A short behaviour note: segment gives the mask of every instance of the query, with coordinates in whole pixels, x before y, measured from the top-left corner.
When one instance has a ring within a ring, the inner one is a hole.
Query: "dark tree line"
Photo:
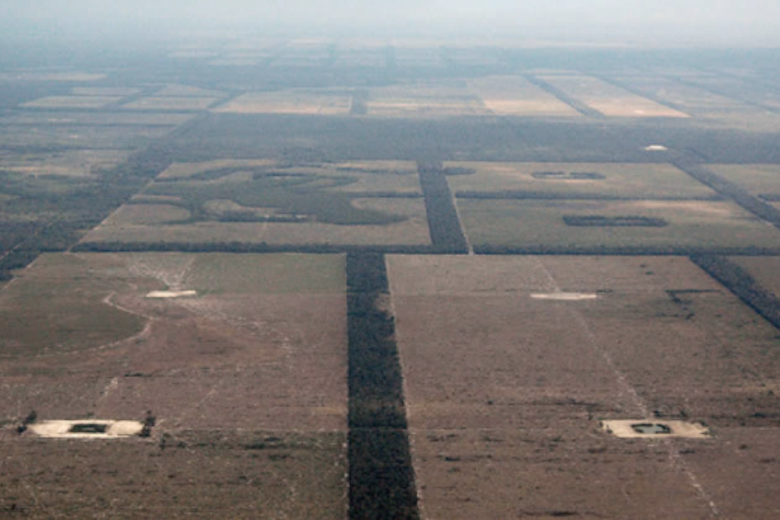
[[[452,194],[447,181],[445,171],[439,162],[419,162],[420,180],[425,200],[428,221],[431,238],[434,248],[441,252],[463,254],[468,253],[468,245],[460,223]]]
[[[388,283],[384,255],[375,253],[349,253],[347,257],[348,311],[349,460],[349,509],[351,519],[419,519],[416,490],[407,428],[401,368],[395,339],[394,318],[381,308],[381,300],[388,295]]]

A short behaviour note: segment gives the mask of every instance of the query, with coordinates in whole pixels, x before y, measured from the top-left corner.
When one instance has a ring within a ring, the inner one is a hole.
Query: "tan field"
[[[209,97],[148,97],[137,100],[122,106],[123,108],[130,109],[159,110],[204,110],[216,102],[219,98]]]
[[[172,97],[176,98],[183,97],[210,98],[215,98],[222,97],[224,94],[220,92],[187,85],[169,84],[163,88],[154,92],[154,97]]]
[[[691,201],[595,201],[571,200],[550,201],[530,200],[481,200],[459,199],[457,203],[466,233],[474,246],[521,248],[527,250],[571,250],[600,248],[620,250],[626,248],[691,248],[716,251],[721,248],[735,248],[757,246],[768,248],[780,248],[780,231],[754,216],[735,204],[727,202]],[[662,227],[612,226],[568,226],[563,217],[579,217],[592,218],[601,216],[612,218],[631,218],[659,219],[668,225]]]
[[[675,166],[664,164],[575,163],[446,162],[446,167],[474,170],[472,174],[448,176],[448,182],[454,192],[498,193],[509,191],[564,195],[574,198],[581,196],[598,196],[658,198],[690,198],[713,197],[717,195],[712,189],[696,181]]]
[[[406,403],[412,437],[412,451],[423,517],[460,519],[569,516],[591,518],[637,518],[704,517],[772,518],[776,466],[762,462],[780,448],[780,441],[764,430],[773,420],[756,418],[755,412],[774,409],[774,399],[767,389],[776,386],[780,355],[773,347],[777,331],[685,258],[635,257],[453,257],[391,256],[388,262],[399,349],[405,376]],[[700,438],[622,439],[603,431],[601,419],[652,420],[656,418],[707,423],[712,435]],[[596,293],[599,298],[581,301],[538,300],[531,294],[561,292]]]
[[[737,264],[748,272],[762,288],[780,298],[780,257],[755,257],[741,256],[739,257],[732,257],[728,259]]]
[[[191,224],[136,224],[128,222],[124,218],[168,219],[175,213],[167,208],[163,215],[146,217],[134,217],[139,210],[133,209],[132,215],[121,209],[87,234],[83,242],[176,242],[180,243],[237,242],[254,244],[287,245],[430,245],[430,238],[425,207],[422,199],[374,198],[358,198],[353,200],[355,207],[373,210],[405,218],[402,222],[379,225],[338,225],[314,222],[289,223],[285,222],[199,222]]]
[[[272,160],[218,160],[200,163],[175,163],[158,176],[159,180],[182,179],[205,172],[223,169],[235,169],[238,174],[243,167],[248,170],[262,169],[276,173],[283,173],[287,175],[315,175],[322,178],[323,184],[334,184],[342,179],[350,180],[347,184],[330,186],[326,189],[351,193],[389,192],[421,194],[416,162],[409,161],[359,161],[340,163],[316,163],[304,166],[286,166]]]
[[[73,150],[72,151],[23,154],[0,151],[0,169],[7,171],[33,176],[52,175],[67,177],[95,177],[103,170],[107,170],[115,167],[126,160],[129,154],[126,150]]]
[[[351,96],[345,93],[325,90],[287,90],[272,92],[256,92],[244,94],[212,110],[219,113],[235,113],[258,114],[265,113],[292,114],[346,115],[350,112]]]
[[[480,98],[472,93],[463,85],[440,83],[428,83],[426,84],[413,84],[371,89],[368,104],[368,114],[380,117],[419,117],[442,116],[475,115],[485,115],[489,113]]]
[[[120,96],[122,97],[134,95],[140,92],[141,89],[129,87],[74,87],[71,93],[75,96]]]
[[[638,96],[620,88],[593,77],[579,76],[541,76],[544,80],[591,107],[609,117],[658,117],[689,118],[687,114],[659,104],[649,99]]]
[[[770,165],[752,164],[750,165],[708,165],[707,168],[729,181],[745,189],[755,196],[768,195],[772,195],[780,197],[780,165]]]
[[[171,493],[186,502],[182,506],[193,514],[231,510],[230,517],[251,518],[305,517],[315,506],[326,518],[344,518],[346,401],[345,292],[343,256],[183,254],[58,255],[44,256],[0,294],[0,315],[5,322],[23,317],[26,325],[4,336],[1,370],[5,389],[0,399],[3,420],[12,420],[20,411],[36,410],[41,420],[76,419],[141,420],[148,409],[157,417],[151,437],[85,441],[49,440],[4,428],[0,433],[6,470],[0,478],[4,490],[0,503],[8,506],[12,500],[41,516],[47,510],[91,511],[110,493],[113,516],[127,518],[159,512],[170,506]],[[196,297],[159,300],[144,297],[153,289],[194,289]],[[71,487],[74,478],[84,486]]]
[[[482,99],[487,109],[497,115],[520,116],[563,116],[572,117],[580,115],[576,110],[519,76],[494,76],[485,78],[469,81],[469,88]]]
[[[31,108],[79,108],[77,109],[91,108],[98,109],[120,101],[123,97],[115,96],[52,96],[25,103],[21,106]]]
[[[2,118],[3,124],[22,124],[27,125],[31,124],[48,125],[107,125],[138,126],[175,126],[181,124],[196,116],[189,114],[153,113],[80,112],[70,112],[62,111],[52,112],[36,111],[34,112],[22,112]]]

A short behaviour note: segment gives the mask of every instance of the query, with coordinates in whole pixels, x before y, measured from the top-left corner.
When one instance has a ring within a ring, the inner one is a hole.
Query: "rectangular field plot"
[[[548,117],[565,116],[570,117],[581,115],[570,106],[520,76],[492,76],[469,81],[469,88],[483,100],[485,107],[494,114],[505,116],[532,116]]]
[[[170,127],[156,126],[135,126],[129,127],[94,125],[73,125],[69,124],[53,125],[43,123],[32,125],[0,125],[0,141],[6,147],[16,147],[49,149],[66,148],[93,149],[129,149],[145,147],[154,139],[164,136],[170,131]]]
[[[99,109],[115,103],[123,98],[119,96],[52,96],[25,103],[21,106],[27,108],[58,108],[81,109]]]
[[[691,201],[598,201],[572,200],[547,201],[537,200],[481,200],[459,199],[458,206],[465,230],[471,242],[478,250],[496,252],[511,250],[523,252],[633,252],[640,251],[679,252],[705,251],[714,253],[734,249],[755,247],[773,249],[780,247],[780,231],[731,202]]]
[[[361,162],[293,167],[280,165],[267,161],[216,161],[210,163],[174,165],[87,236],[85,242],[165,242],[188,243],[237,242],[278,246],[358,245],[430,245],[425,207],[414,163],[398,161]]]
[[[102,170],[113,168],[126,160],[129,154],[127,151],[115,150],[72,150],[72,151],[37,153],[14,153],[0,151],[0,170],[34,176],[94,177]]]
[[[577,75],[570,76],[539,76],[545,81],[551,84],[565,93],[579,100],[608,117],[659,117],[688,118],[687,114],[662,105],[651,100],[637,95],[593,77]]]
[[[157,98],[162,97],[166,97],[181,98],[185,97],[206,98],[218,98],[224,96],[224,93],[212,90],[204,89],[194,86],[174,84],[169,84],[163,88],[154,92],[153,97]]]
[[[472,115],[486,115],[490,113],[485,107],[481,99],[467,89],[465,85],[445,83],[425,83],[376,88],[370,90],[370,94],[367,104],[368,115],[382,117],[418,117]]]
[[[347,115],[350,111],[352,99],[352,92],[333,90],[314,89],[308,90],[298,89],[292,90],[265,92],[255,92],[244,94],[213,110],[214,112],[255,114],[268,113],[276,114],[335,115]]]
[[[153,113],[82,112],[72,112],[62,111],[50,112],[40,111],[30,112],[26,111],[7,116],[1,120],[3,124],[16,125],[44,125],[51,126],[74,125],[117,126],[178,126],[196,116],[191,114]]]
[[[273,518],[343,520],[346,516],[346,436],[339,432],[228,431],[221,429],[217,431],[175,431],[156,438],[115,441],[44,441],[33,437],[0,434],[4,455],[4,470],[0,474],[0,511],[23,511],[26,517],[45,518],[53,511],[67,511],[70,515],[90,517],[97,511],[105,511],[116,519],[170,517],[172,507],[184,518]]]
[[[762,288],[780,298],[780,257],[749,257],[732,257],[729,260],[738,265],[748,273],[757,283]]]
[[[216,102],[219,98],[209,97],[202,98],[200,97],[147,97],[139,99],[127,104],[123,105],[122,108],[140,110],[204,110]]]
[[[692,199],[716,197],[716,193],[672,165],[662,164],[577,163],[530,163],[446,162],[445,169],[453,174],[447,176],[451,188],[456,194],[488,194],[509,198],[513,196],[531,198],[538,196],[573,198],[583,197],[598,198]]]
[[[317,431],[343,431],[346,426],[346,313],[344,259],[336,255],[139,254],[44,255],[0,294],[0,324],[3,328],[0,370],[6,387],[0,398],[1,418],[9,420],[21,409],[37,411],[40,419],[75,419],[93,416],[102,419],[142,420],[138,411],[153,410],[164,429],[241,429]]]
[[[771,202],[780,202],[780,165],[768,165],[753,164],[749,165],[709,165],[706,167],[718,175],[750,192],[752,194]]]
[[[686,258],[638,257],[513,257],[389,256],[388,264],[415,470],[423,515],[430,518],[592,517],[597,518],[638,517],[708,517],[713,510],[738,511],[745,498],[725,491],[757,476],[751,497],[770,504],[776,485],[761,461],[777,443],[755,435],[759,424],[776,435],[777,426],[769,411],[776,407],[770,389],[779,382],[780,357],[775,348],[777,331]],[[602,431],[600,420],[657,418],[707,423],[712,434],[699,439],[621,439]],[[737,457],[733,442],[741,438],[746,445],[739,462],[725,467],[708,462],[727,452]],[[591,298],[539,298],[539,295],[595,295]]]
[[[75,96],[115,96],[124,97],[134,95],[139,93],[142,89],[131,87],[74,87],[71,93]]]

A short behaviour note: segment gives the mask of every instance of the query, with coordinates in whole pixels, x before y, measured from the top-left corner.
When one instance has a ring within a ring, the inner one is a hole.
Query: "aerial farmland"
[[[597,47],[505,41],[482,44],[436,38],[288,36],[246,33],[167,40],[138,47],[34,55],[31,63],[0,57],[0,518],[502,519],[507,518],[780,518],[780,147],[780,57],[771,53]]]

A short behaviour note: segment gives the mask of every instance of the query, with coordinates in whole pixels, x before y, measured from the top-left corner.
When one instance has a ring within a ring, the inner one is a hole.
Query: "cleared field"
[[[181,514],[238,518],[344,518],[346,509],[346,307],[344,257],[335,255],[46,254],[0,292],[0,379],[0,442],[4,452],[0,504],[4,512],[13,507],[36,518],[50,516],[51,511],[93,512],[98,508],[122,519],[169,514],[172,500]],[[142,420],[149,409],[157,418],[150,437],[115,440],[45,440],[28,431],[20,435],[15,427],[30,410],[36,410],[39,420],[107,419]],[[196,293],[184,298],[152,299],[147,295],[160,290]]]
[[[756,281],[760,286],[780,298],[780,257],[732,257],[728,259],[735,263],[747,271]]]
[[[93,149],[123,149],[138,148],[148,145],[151,140],[164,136],[170,131],[170,127],[164,126],[144,126],[140,125],[130,127],[70,125],[71,124],[53,125],[42,123],[38,125],[0,125],[0,141],[6,147],[23,147],[48,149],[65,148]]]
[[[780,355],[775,348],[777,331],[685,258],[390,256],[389,270],[399,350],[404,371],[406,403],[423,518],[608,517],[656,518],[665,517],[703,518],[718,514],[730,517],[769,518],[776,514],[775,462],[765,463],[778,447],[772,388],[777,389]],[[650,420],[654,417],[706,422],[713,436],[702,439],[620,439],[601,430],[600,419]],[[533,298],[535,294],[565,293],[597,294],[595,299],[574,301]]]
[[[0,81],[21,81],[44,82],[74,82],[79,83],[96,81],[107,78],[107,74],[99,73],[71,72],[57,72],[35,71],[17,71],[15,72],[4,72],[0,73]]]
[[[173,165],[136,196],[130,205],[125,205],[87,235],[85,242],[240,242],[253,244],[294,245],[358,244],[363,245],[430,245],[426,213],[415,163],[402,161],[371,161],[301,166],[287,166],[264,160],[224,160],[204,163],[181,163]]]
[[[650,76],[642,74],[637,75],[615,76],[618,81],[632,88],[653,98],[668,102],[684,111],[692,116],[710,119],[709,123],[717,123],[729,127],[736,127],[751,131],[773,131],[780,127],[780,117],[767,111],[732,98],[726,97],[700,87],[685,83],[680,83],[673,78],[660,76]]]
[[[687,114],[659,104],[649,99],[638,96],[594,77],[578,75],[566,76],[549,76],[539,76],[545,81],[560,89],[567,94],[579,100],[609,117],[659,117],[688,118]]]
[[[250,172],[270,174],[276,176],[311,180],[316,182],[318,186],[329,190],[353,193],[368,193],[385,192],[415,194],[421,193],[416,163],[409,161],[363,161],[339,163],[316,163],[304,166],[289,166],[270,160],[219,160],[202,163],[176,163],[159,175],[158,180],[166,180],[223,176]]]
[[[110,169],[125,161],[129,155],[128,151],[116,150],[73,150],[71,151],[21,154],[22,153],[0,151],[0,170],[33,176],[50,175],[69,177],[95,177],[102,170]]]
[[[192,119],[195,115],[187,114],[117,113],[84,112],[21,112],[1,118],[4,124],[19,125],[85,125],[122,126],[175,126]]]
[[[617,76],[616,79],[630,86],[681,107],[695,115],[711,115],[733,111],[751,111],[748,106],[736,100],[710,92],[702,88],[678,82],[666,77],[654,75],[633,75],[629,76]]]
[[[4,452],[4,470],[0,476],[0,509],[35,518],[49,518],[55,512],[90,517],[100,510],[113,518],[170,517],[174,508],[177,516],[206,518],[269,519],[281,518],[342,520],[346,517],[345,482],[346,463],[343,446],[346,441],[343,433],[287,433],[275,431],[222,431],[183,431],[167,437],[165,441],[44,441],[28,438],[17,439],[2,431],[0,438]]]
[[[469,89],[482,99],[486,108],[497,115],[526,116],[555,117],[560,116],[580,116],[578,112],[571,107],[520,76],[493,76],[469,81]]]
[[[216,102],[220,98],[210,97],[145,97],[122,106],[123,108],[128,109],[161,110],[204,110]]]
[[[376,88],[370,90],[370,96],[367,102],[368,115],[382,117],[411,117],[473,115],[485,115],[489,114],[482,101],[478,96],[472,93],[463,85],[448,83],[426,83]]]
[[[745,189],[755,196],[764,197],[775,202],[780,201],[780,165],[767,165],[754,164],[750,165],[709,165],[706,167],[720,176],[736,184]]]
[[[527,200],[480,200],[458,199],[458,206],[465,230],[474,247],[511,248],[533,251],[576,251],[581,249],[615,251],[637,248],[684,249],[690,248],[717,251],[722,248],[738,248],[753,247],[780,248],[780,232],[733,203],[702,201],[594,201],[571,200],[551,201]],[[602,219],[604,224],[598,224],[595,219]]]
[[[117,102],[123,98],[119,96],[51,96],[22,104],[22,107],[33,108],[72,108],[77,109],[81,108],[98,109]]]
[[[574,198],[581,196],[678,199],[713,197],[717,195],[712,189],[694,180],[676,167],[667,164],[571,163],[523,163],[447,162],[444,166],[459,174],[448,176],[448,182],[455,193],[461,192],[484,193],[516,192],[534,194],[559,195]]]
[[[255,92],[244,94],[213,110],[219,113],[236,113],[257,114],[261,113],[339,115],[347,115],[350,111],[352,95],[350,92],[319,89],[306,90],[302,89],[266,92]]]
[[[4,333],[0,366],[5,388],[0,400],[1,418],[10,425],[22,410],[36,410],[40,419],[141,419],[144,410],[153,410],[157,417],[156,436],[192,430],[344,431],[346,427],[346,308],[343,258],[335,255],[286,255],[83,254],[77,255],[46,255],[0,293],[0,312]],[[195,296],[161,299],[146,297],[154,290],[195,290]]]
[[[391,223],[379,224],[333,224],[315,221],[283,221],[290,215],[276,214],[272,208],[257,208],[256,213],[243,206],[224,205],[220,206],[211,206],[212,210],[226,212],[225,219],[235,218],[231,213],[239,212],[243,218],[255,218],[258,222],[226,221],[201,221],[184,224],[139,225],[120,220],[121,214],[116,214],[88,233],[82,242],[127,242],[215,243],[234,242],[275,246],[383,245],[426,246],[431,244],[425,207],[422,199],[383,198],[376,197],[366,198],[351,198],[352,213],[388,219]],[[171,208],[166,207],[163,214],[144,217],[161,221],[171,217]]]
[[[172,97],[176,98],[183,97],[208,98],[217,98],[222,97],[225,93],[213,90],[204,89],[197,87],[186,85],[170,84],[159,90],[155,91],[153,97],[157,98],[162,97]]]
[[[138,88],[128,87],[74,87],[71,93],[75,96],[116,96],[123,97],[137,94],[142,91]]]

